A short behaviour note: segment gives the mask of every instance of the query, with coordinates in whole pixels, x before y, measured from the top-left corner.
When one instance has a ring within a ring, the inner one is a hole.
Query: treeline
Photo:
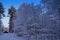
[[[25,40],[43,40],[47,39],[48,40],[52,40],[53,38],[53,40],[57,39],[55,40],[60,39],[60,35],[59,37],[60,33],[59,31],[60,29],[60,17],[59,19],[60,15],[59,16],[60,12],[60,7],[59,9],[60,5],[59,7],[60,3],[60,0],[56,1],[58,0],[44,0],[40,1],[43,2],[38,5],[31,4],[25,3],[22,4],[19,8],[16,13],[16,17],[17,17],[14,21],[14,25],[15,23],[14,28],[14,32],[18,34],[17,35],[28,39]],[[55,4],[55,2],[56,2],[56,3]]]

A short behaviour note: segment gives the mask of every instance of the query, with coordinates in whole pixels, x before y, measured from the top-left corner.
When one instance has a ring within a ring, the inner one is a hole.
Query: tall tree
[[[14,31],[13,27],[14,29],[14,25],[13,21],[15,17],[16,10],[12,5],[10,9],[9,7],[8,14],[10,15],[9,26],[9,32],[13,32]]]
[[[39,17],[41,13],[41,6],[40,5],[34,6],[33,2],[32,4],[23,3],[18,10],[16,15],[17,17],[17,19],[15,21],[15,32],[17,32],[17,35],[21,35],[19,36],[23,35],[23,37],[29,38],[26,40],[32,40],[36,37],[36,39],[34,40],[37,40],[38,37],[37,36],[39,34],[37,30],[43,27],[40,26],[40,17]],[[33,39],[31,38],[32,36],[33,38]],[[21,30],[21,31],[20,32],[20,30]],[[33,37],[33,36],[34,36],[35,37]]]
[[[2,16],[5,17],[4,12],[4,8],[2,3],[0,1],[0,31],[2,31],[2,24],[1,20]]]

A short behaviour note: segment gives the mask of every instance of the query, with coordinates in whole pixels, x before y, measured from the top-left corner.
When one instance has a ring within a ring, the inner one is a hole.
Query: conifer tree
[[[2,16],[5,17],[4,12],[4,8],[2,3],[0,1],[0,31],[2,31],[2,24],[1,20]]]
[[[9,16],[10,14],[9,26],[9,32],[13,32],[14,28],[13,30],[14,27],[14,25],[13,21],[15,17],[16,9],[12,6],[11,6],[8,11]]]

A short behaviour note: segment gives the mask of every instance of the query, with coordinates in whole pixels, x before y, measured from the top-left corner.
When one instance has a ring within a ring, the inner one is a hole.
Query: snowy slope
[[[0,40],[25,40],[23,39],[24,38],[18,37],[13,33],[6,33],[0,36]]]

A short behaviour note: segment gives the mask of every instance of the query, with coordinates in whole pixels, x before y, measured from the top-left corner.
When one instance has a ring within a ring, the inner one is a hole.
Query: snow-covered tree
[[[39,5],[35,6],[34,6],[33,2],[32,4],[23,3],[17,11],[16,14],[15,27],[14,28],[15,32],[19,35],[23,35],[23,36],[28,38],[28,40],[34,40],[29,38],[33,37],[31,36],[36,36],[36,31],[35,31],[33,30],[38,30],[37,29],[38,27],[41,28],[40,25],[40,17],[39,17],[41,13],[41,7]],[[35,25],[39,25],[37,26],[35,28]],[[33,31],[35,32],[33,33]],[[34,25],[34,26],[33,27],[33,25]],[[31,30],[32,30],[32,31],[31,32]]]
[[[4,8],[2,3],[0,1],[0,32],[2,32],[2,20],[1,22],[2,15],[5,17],[4,13],[3,15],[4,11]]]

